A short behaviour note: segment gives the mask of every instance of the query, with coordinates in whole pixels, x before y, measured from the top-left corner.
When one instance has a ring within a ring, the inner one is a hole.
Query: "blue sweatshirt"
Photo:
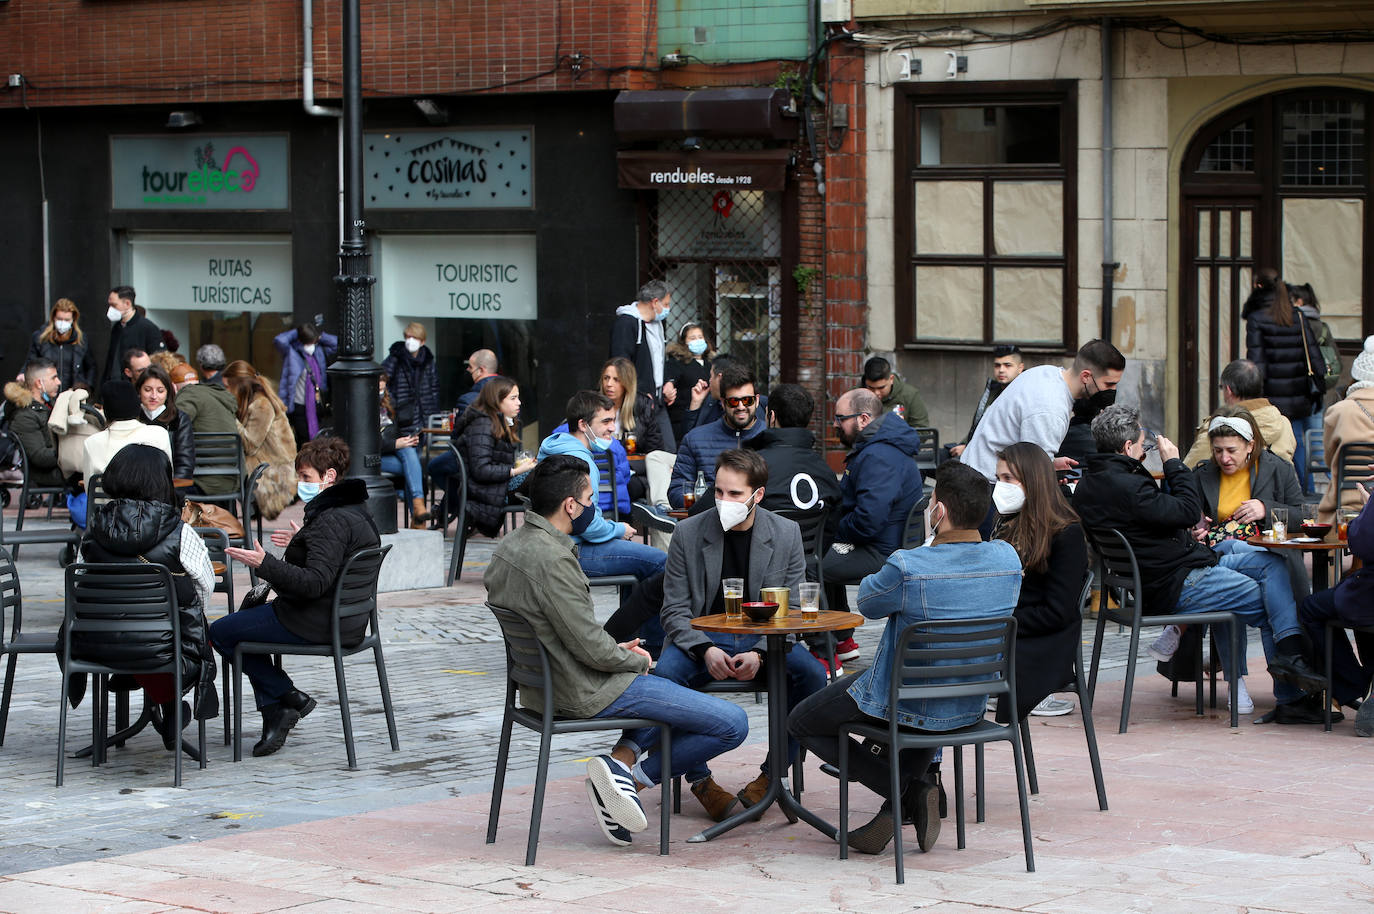
[[[590,450],[575,436],[566,432],[553,434],[542,442],[538,455],[539,461],[552,454],[563,454],[576,456],[587,464],[593,493],[599,492],[599,473]],[[584,533],[573,538],[575,543],[598,544],[624,537],[628,525],[604,519],[599,503],[594,499],[593,506],[595,517]]]

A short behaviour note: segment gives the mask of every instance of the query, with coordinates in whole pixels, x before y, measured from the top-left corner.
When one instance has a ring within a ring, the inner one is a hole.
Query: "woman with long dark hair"
[[[1254,288],[1241,311],[1246,324],[1247,358],[1259,367],[1264,379],[1263,395],[1290,421],[1305,418],[1322,408],[1326,370],[1317,335],[1317,330],[1299,308],[1295,310],[1286,285],[1274,268],[1263,268],[1257,272]],[[1309,375],[1322,388],[1314,391]]]
[[[140,420],[147,424],[164,428],[168,433],[172,451],[173,475],[178,478],[189,478],[193,476],[196,463],[194,433],[190,417],[176,407],[175,389],[168,373],[156,364],[151,364],[136,378],[135,387],[139,397],[141,410]]]
[[[1032,713],[1043,716],[1057,716],[1072,712],[1073,703],[1051,698],[1051,694],[1073,678],[1073,663],[1081,638],[1081,610],[1079,600],[1088,565],[1086,544],[1081,525],[1055,478],[1053,463],[1039,446],[1021,441],[999,453],[993,502],[1000,516],[993,535],[1012,544],[1023,562],[1024,576],[1014,614],[1017,621],[1016,657],[1018,720]],[[999,707],[998,720],[1008,719]]]
[[[476,401],[458,419],[452,432],[452,440],[462,454],[467,474],[467,517],[461,520],[486,536],[499,535],[510,492],[537,463],[533,458],[517,460],[521,440],[518,419],[521,404],[519,386],[510,378],[497,376],[484,385]],[[453,504],[445,495],[446,510]]]

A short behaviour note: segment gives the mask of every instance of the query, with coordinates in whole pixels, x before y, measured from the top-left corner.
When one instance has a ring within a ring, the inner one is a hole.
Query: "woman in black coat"
[[[171,467],[164,453],[148,445],[131,444],[117,451],[103,473],[103,489],[108,499],[92,509],[81,548],[81,561],[92,563],[146,562],[164,565],[172,572],[178,603],[178,623],[182,645],[182,693],[200,684],[199,699],[191,715],[183,718],[183,725],[191,719],[211,719],[219,713],[215,661],[208,640],[204,608],[214,591],[214,572],[201,536],[181,520],[181,499],[174,488]],[[159,705],[152,722],[169,750],[180,740],[172,724],[177,700],[172,674],[135,675],[134,680],[144,688],[148,701]],[[128,650],[120,655],[127,662],[146,656],[150,665],[168,663],[172,658],[172,644],[159,638],[141,640],[138,633],[124,634]],[[81,638],[73,637],[73,658],[81,657]]]
[[[1014,616],[1017,620],[1016,661],[1018,720],[1033,712],[1046,717],[1070,713],[1074,705],[1049,697],[1073,679],[1073,662],[1081,641],[1081,610],[1079,601],[1088,565],[1086,544],[1080,523],[1056,481],[1052,462],[1040,447],[1023,441],[1013,445],[999,455],[993,502],[1000,515],[994,536],[1013,544],[1022,560],[1025,572]],[[998,720],[1008,719],[999,707]]]
[[[80,311],[70,299],[62,298],[53,305],[48,322],[39,330],[33,333],[27,357],[28,361],[41,358],[52,361],[57,368],[62,390],[70,390],[79,384],[91,390],[95,382],[95,365],[79,323]]]
[[[332,594],[348,557],[359,549],[378,546],[381,538],[367,508],[368,490],[362,479],[343,479],[350,464],[350,449],[341,438],[319,437],[302,446],[296,457],[297,492],[305,503],[304,523],[291,530],[274,530],[271,543],[284,549],[281,559],[266,553],[260,541],[250,550],[230,546],[225,554],[257,571],[257,577],[271,585],[276,597],[262,605],[245,608],[214,621],[209,632],[214,648],[230,661],[236,645],[243,640],[328,645],[332,639]],[[289,675],[265,655],[245,655],[241,666],[253,689],[256,705],[263,716],[263,735],[251,752],[257,758],[280,750],[290,730],[318,705],[314,698],[296,689]],[[341,624],[341,645],[358,645],[367,630],[367,614],[345,618]]]
[[[1287,286],[1274,269],[1265,267],[1257,273],[1255,287],[1242,309],[1242,316],[1246,322],[1247,358],[1260,368],[1264,381],[1263,394],[1288,420],[1304,419],[1321,407],[1321,395],[1314,396],[1309,385],[1309,365],[1312,376],[1318,379],[1324,393],[1325,362],[1319,347],[1316,330],[1298,308],[1294,308],[1287,292]]]
[[[476,401],[459,418],[452,432],[452,440],[462,455],[467,475],[467,517],[463,521],[484,535],[494,537],[500,533],[510,492],[537,463],[533,458],[517,462],[520,439],[517,419],[520,409],[519,387],[510,378],[496,376],[484,385]]]
[[[173,475],[177,478],[193,478],[196,458],[193,424],[189,416],[175,406],[175,388],[166,372],[157,365],[151,365],[138,376],[135,385],[141,405],[140,419],[146,424],[160,426],[167,430],[170,438],[172,454]]]
[[[667,346],[664,372],[666,389],[671,386],[672,396],[670,400],[665,388],[668,416],[678,443],[690,429],[687,425],[689,414],[694,409],[691,402],[694,388],[701,384],[703,398],[710,378],[712,358],[717,354],[706,339],[702,327],[696,323],[688,323],[679,332],[677,340]]]

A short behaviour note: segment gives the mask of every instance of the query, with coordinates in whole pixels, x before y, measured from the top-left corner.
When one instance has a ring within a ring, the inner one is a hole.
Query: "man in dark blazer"
[[[760,508],[769,467],[756,451],[733,449],[720,452],[715,462],[715,508],[681,522],[674,532],[663,579],[664,595],[661,618],[667,637],[654,674],[694,689],[714,679],[756,680],[764,663],[776,661],[765,653],[762,638],[707,634],[691,628],[692,618],[724,611],[723,578],[743,578],[745,599],[754,599],[763,587],[785,586],[791,589],[790,605],[799,606],[798,584],[804,579],[805,560],[798,524]],[[806,650],[792,650],[775,662],[785,662],[789,679],[788,708],[824,687],[826,676],[820,663]],[[716,784],[705,764],[686,772],[692,791],[716,822],[726,818],[737,798]],[[764,796],[775,760],[765,759],[759,776],[736,795],[746,807],[754,805]],[[797,755],[797,743],[789,738],[789,760],[781,764],[784,770]]]

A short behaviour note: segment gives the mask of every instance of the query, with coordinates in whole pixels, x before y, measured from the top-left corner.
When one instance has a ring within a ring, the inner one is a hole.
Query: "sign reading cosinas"
[[[365,205],[370,208],[437,209],[524,208],[533,207],[532,127],[514,127],[471,130],[366,132],[364,140]]]
[[[284,210],[289,208],[288,185],[289,144],[286,135],[217,135],[195,134],[180,136],[124,136],[111,138],[112,205],[114,209],[155,210],[212,209],[217,210]]]

